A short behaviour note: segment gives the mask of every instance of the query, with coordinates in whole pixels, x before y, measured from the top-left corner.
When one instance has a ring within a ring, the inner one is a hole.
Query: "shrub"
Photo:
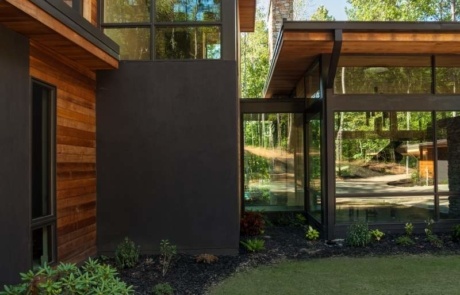
[[[162,274],[164,277],[170,268],[171,264],[171,263],[174,257],[177,253],[177,248],[174,244],[173,246],[167,239],[165,240],[161,240],[160,245],[160,263],[162,266]]]
[[[433,234],[433,227],[434,223],[435,223],[433,219],[430,219],[425,221],[426,225],[425,232],[427,236],[428,237]]]
[[[401,236],[396,239],[396,243],[399,245],[406,246],[411,246],[415,244],[415,243],[410,236],[404,235],[406,236]]]
[[[442,248],[443,244],[443,242],[437,235],[433,234],[427,236],[427,241],[432,245],[439,248]]]
[[[218,257],[214,255],[210,254],[201,254],[196,257],[196,262],[199,263],[212,264],[218,261]]]
[[[454,242],[459,242],[460,240],[460,224],[456,225],[455,225],[452,230],[451,237]]]
[[[101,264],[96,260],[89,259],[80,270],[75,264],[63,263],[60,264],[54,269],[47,265],[41,266],[33,271],[31,270],[26,273],[20,273],[22,284],[11,286],[5,286],[3,291],[0,294],[5,295],[32,294],[71,294],[75,295],[98,294],[118,294],[122,295],[134,293],[132,286],[128,286],[117,277],[117,273],[115,269],[109,265]]]
[[[254,239],[249,239],[245,241],[241,241],[240,243],[250,252],[259,252],[265,249],[265,242],[263,239],[253,238]]]
[[[174,289],[173,288],[169,283],[161,283],[157,284],[153,287],[152,292],[155,295],[170,295],[174,293]]]
[[[123,242],[118,245],[115,252],[115,259],[117,267],[121,269],[126,268],[131,268],[135,266],[138,262],[139,260],[139,247],[135,245],[135,243],[128,238],[126,237]]]
[[[378,242],[383,238],[385,234],[381,231],[377,229],[373,230],[371,230],[370,233],[372,238]]]
[[[257,212],[251,212],[249,211],[244,213],[240,221],[240,230],[242,235],[247,235],[252,236],[259,235],[263,233],[264,233],[265,226],[265,222],[263,217],[261,213]]]
[[[314,241],[318,239],[319,237],[319,232],[315,229],[310,226],[309,225],[306,233],[306,238],[309,240]]]
[[[411,236],[413,233],[414,227],[412,223],[406,223],[405,226],[405,232],[407,236]]]
[[[368,224],[366,223],[356,222],[358,223],[351,224],[348,230],[346,238],[346,242],[349,246],[356,247],[364,247],[368,245],[371,239],[371,235],[368,228]]]

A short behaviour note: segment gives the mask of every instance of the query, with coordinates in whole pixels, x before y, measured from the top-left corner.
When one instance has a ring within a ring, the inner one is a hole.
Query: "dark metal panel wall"
[[[118,71],[98,72],[97,115],[97,154],[98,200],[97,214],[98,230],[98,249],[101,253],[114,251],[117,244],[126,236],[140,244],[143,252],[157,252],[160,239],[168,239],[183,251],[194,252],[236,253],[239,241],[238,158],[238,126],[237,65],[235,61],[185,62],[122,62]]]
[[[1,239],[0,246],[0,285],[18,282],[20,278],[19,273],[27,270],[31,266],[30,239],[30,124],[29,110],[30,106],[29,89],[29,50],[28,39],[8,30],[0,25],[0,156],[0,235]]]

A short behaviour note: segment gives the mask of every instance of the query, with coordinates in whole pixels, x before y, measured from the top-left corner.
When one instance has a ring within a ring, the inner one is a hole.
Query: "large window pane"
[[[425,148],[433,141],[431,112],[337,112],[335,116],[336,162],[336,194],[357,194],[423,192],[434,192],[433,180],[432,149]]]
[[[220,32],[220,28],[215,26],[204,27],[160,27],[156,28],[155,41],[155,47],[156,59],[220,59],[221,55]]]
[[[150,0],[104,0],[104,23],[111,23],[148,22],[150,19]]]
[[[445,201],[442,206],[440,203],[441,214],[441,218],[456,218],[460,217],[460,138],[460,112],[456,111],[449,112],[437,112],[436,116],[437,122],[437,157],[438,185],[440,192],[451,192],[452,195],[443,199]]]
[[[397,223],[406,222],[422,222],[429,219],[434,218],[434,198],[423,196],[404,196],[400,197],[341,197],[336,199],[336,223],[350,223],[358,221],[373,223],[389,223],[393,222]]]
[[[460,68],[456,68],[438,67],[436,70],[436,93],[443,94],[453,94],[460,93]]]
[[[410,94],[431,93],[431,67],[340,67],[337,71],[334,86],[334,92],[337,94]]]
[[[52,136],[51,132],[52,128],[52,94],[50,89],[34,83],[32,89],[33,93],[32,102],[32,165],[32,219],[51,215],[52,181],[51,177],[52,163]]]
[[[110,29],[104,29],[104,33],[116,42],[120,47],[120,58],[123,60],[146,60],[150,59],[150,28],[112,28]]]
[[[308,133],[308,164],[307,168],[308,190],[308,211],[317,221],[321,222],[322,193],[321,190],[321,121],[318,114],[316,117],[310,120],[307,127]]]
[[[179,21],[177,22],[198,21],[216,21],[220,20],[220,0],[156,0],[156,21],[165,22],[172,22]]]
[[[245,114],[243,123],[244,133],[244,205],[246,210],[284,211],[291,210],[304,210],[304,186],[303,141],[302,137],[303,131],[303,122],[301,114]]]

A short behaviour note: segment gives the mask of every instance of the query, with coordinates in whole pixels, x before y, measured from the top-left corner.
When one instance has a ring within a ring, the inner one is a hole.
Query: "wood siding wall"
[[[57,246],[58,261],[77,262],[97,253],[96,242],[96,127],[95,100],[96,80],[95,73],[72,63],[72,61],[61,58],[53,52],[48,52],[38,45],[31,41],[30,54],[30,77],[49,83],[57,88],[57,102],[56,154],[57,168],[56,182]]]

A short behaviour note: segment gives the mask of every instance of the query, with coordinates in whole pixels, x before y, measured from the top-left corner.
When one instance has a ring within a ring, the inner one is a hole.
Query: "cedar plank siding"
[[[96,242],[96,128],[95,124],[96,82],[95,73],[77,66],[70,60],[60,57],[56,53],[47,51],[38,44],[30,43],[30,73],[31,77],[50,84],[56,87],[57,102],[56,139],[56,206],[57,228],[57,257],[59,261],[70,262],[78,262],[97,253]]]

